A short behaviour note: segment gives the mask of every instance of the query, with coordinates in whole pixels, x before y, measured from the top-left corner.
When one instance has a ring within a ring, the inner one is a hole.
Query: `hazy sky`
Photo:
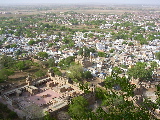
[[[40,3],[59,3],[63,4],[72,3],[89,3],[87,4],[92,3],[101,3],[99,4],[106,3],[111,3],[120,4],[118,3],[123,4],[151,4],[160,5],[160,0],[0,0],[0,5],[3,4],[25,4]]]

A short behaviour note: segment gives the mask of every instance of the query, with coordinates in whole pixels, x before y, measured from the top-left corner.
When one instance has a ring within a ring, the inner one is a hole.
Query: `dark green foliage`
[[[13,120],[14,119],[18,119],[18,115],[14,112],[7,108],[7,105],[5,105],[1,103],[0,104],[0,119],[5,120],[9,120],[9,119]]]
[[[72,65],[74,66],[70,66],[69,69],[68,73],[67,74],[68,77],[75,81],[81,81],[84,77],[83,70],[82,66],[78,65]]]
[[[75,120],[82,120],[87,118],[87,115],[86,115],[89,110],[87,108],[88,103],[87,103],[86,99],[81,96],[79,96],[72,99],[72,104],[69,105],[69,107],[68,111],[70,116]]]
[[[129,81],[127,78],[123,77],[119,77],[117,73],[112,72],[111,76],[108,76],[105,80],[105,89],[97,88],[96,91],[96,96],[100,99],[102,100],[102,107],[97,108],[96,113],[93,113],[92,116],[94,116],[95,119],[116,120],[120,120],[124,119],[131,120],[141,120],[146,119],[144,120],[154,119],[154,118],[151,114],[146,107],[147,103],[148,105],[150,101],[144,101],[145,106],[138,106],[140,107],[135,106],[132,100],[129,100],[129,98],[133,97],[133,91],[135,87],[134,85],[130,85]],[[156,108],[156,105],[154,104],[149,104],[151,105],[150,107]],[[117,86],[119,86],[119,89],[116,89]]]
[[[22,51],[20,50],[18,50],[14,53],[17,55],[21,55],[22,53]]]
[[[43,120],[57,120],[52,117],[51,116],[47,111],[46,114],[43,118]]]
[[[106,53],[102,52],[98,52],[98,56],[101,57],[106,57],[108,55]]]
[[[86,71],[83,73],[84,75],[83,74],[84,78],[89,79],[89,78],[93,78],[93,77],[90,71]]]
[[[59,62],[58,66],[62,68],[60,69],[67,69],[65,68],[69,67],[74,64],[75,58],[74,56],[70,56],[65,59],[63,59]]]
[[[134,45],[133,42],[129,42],[128,45],[129,46],[133,46]]]
[[[148,44],[147,40],[144,38],[143,34],[139,34],[135,36],[134,39],[141,42],[140,43],[142,46],[144,44]]]
[[[14,48],[18,47],[17,46],[16,44],[13,44],[9,47]]]
[[[76,19],[72,19],[69,21],[73,24],[71,25],[78,25],[79,21]]]
[[[158,62],[152,61],[151,60],[150,64],[152,71],[155,69],[157,69],[159,65],[156,63]]]
[[[125,41],[123,41],[122,44],[127,44],[125,45],[129,44]]]
[[[20,61],[16,63],[15,67],[19,70],[24,70],[25,69],[25,65],[24,61]]]
[[[28,43],[28,45],[32,45],[36,43],[34,40],[30,40]]]
[[[48,59],[47,63],[48,61],[48,66],[50,67],[54,67],[55,66],[55,62],[54,58],[52,58]]]
[[[48,54],[45,52],[39,52],[37,55],[43,58],[48,58]]]
[[[5,67],[6,68],[10,68],[14,65],[15,61],[12,57],[4,55],[2,56],[0,56],[1,57],[0,60],[0,66],[1,68]]]
[[[121,74],[122,72],[122,71],[119,67],[115,66],[117,67],[113,67],[112,70],[112,75],[113,73],[116,74]]]
[[[56,67],[52,67],[53,71],[55,75],[62,76],[62,74],[60,70]]]
[[[120,90],[125,93],[122,94],[121,92],[121,96],[124,96],[122,97],[127,96],[132,96],[133,98],[134,93],[133,95],[133,91],[135,87],[135,86],[130,84],[129,79],[128,79],[125,77],[120,77],[119,78],[118,73],[114,72],[112,72],[111,76],[106,77],[105,82],[105,87],[111,89],[113,88],[116,89]],[[120,72],[119,69],[118,72]]]
[[[28,60],[24,60],[26,61],[19,61],[15,63],[15,69],[18,70],[24,70],[29,68],[32,64],[32,62]]]
[[[133,91],[135,87],[134,85],[130,85],[129,81],[127,78],[123,77],[119,77],[117,72],[115,71],[113,72],[112,72],[111,76],[108,76],[105,81],[105,88],[97,88],[96,91],[96,97],[98,97],[101,101],[102,99],[102,105],[97,108],[95,112],[90,111],[92,110],[87,109],[87,105],[84,99],[80,98],[76,98],[76,99],[72,101],[71,105],[69,107],[69,113],[72,118],[76,120],[84,119],[99,120],[123,120],[146,120],[155,119],[151,113],[149,112],[149,108],[154,111],[157,107],[156,104],[151,103],[151,101],[147,100],[144,101],[142,105],[143,106],[135,106],[132,100],[129,99],[133,97]],[[83,84],[80,84],[80,88],[83,90],[87,89],[88,88],[87,85]],[[119,86],[121,88],[119,89],[115,89],[115,86]]]
[[[10,114],[7,116],[9,119],[14,119],[18,118],[18,115],[14,112],[12,111],[8,113]]]
[[[8,76],[14,74],[14,71],[9,69],[4,69],[6,68],[0,70],[0,82],[3,82],[4,80],[8,80]]]
[[[86,93],[87,93],[91,92],[89,87],[88,83],[79,83],[79,88],[85,92]]]
[[[121,31],[117,32],[119,33],[114,33],[112,37],[112,38],[116,40],[117,39],[122,39],[126,40],[130,37],[128,35]]]
[[[153,69],[149,69],[145,68],[147,67],[147,64],[146,63],[138,62],[139,63],[135,63],[137,64],[133,67],[129,69],[128,68],[128,73],[129,77],[132,77],[136,79],[138,78],[143,81],[148,81],[152,79],[152,73]]]
[[[158,53],[155,53],[156,59],[160,60],[160,52],[156,52]]]
[[[129,67],[126,65],[121,64],[120,67],[125,68],[123,69],[127,69]]]
[[[48,47],[52,47],[54,44],[55,43],[50,43],[49,42]]]
[[[110,49],[110,53],[113,53],[115,50],[116,49]]]
[[[151,34],[147,36],[147,40],[150,41],[152,41],[156,39],[157,38],[153,35],[155,34]]]
[[[38,71],[33,74],[37,77],[41,77],[46,75],[46,72],[45,72],[41,70]]]

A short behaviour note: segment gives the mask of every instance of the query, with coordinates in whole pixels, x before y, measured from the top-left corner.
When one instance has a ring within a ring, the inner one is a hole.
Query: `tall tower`
[[[48,71],[49,78],[50,76],[51,78],[54,77],[54,73],[53,69],[50,68]]]
[[[92,62],[92,56],[93,58],[92,53],[92,52],[90,52],[90,62]]]
[[[90,88],[92,93],[95,93],[95,87],[96,87],[93,83],[91,87],[92,88]]]
[[[29,85],[33,84],[32,83],[32,79],[28,73],[28,77],[26,79],[26,83]]]
[[[83,58],[85,58],[85,49],[83,47]]]

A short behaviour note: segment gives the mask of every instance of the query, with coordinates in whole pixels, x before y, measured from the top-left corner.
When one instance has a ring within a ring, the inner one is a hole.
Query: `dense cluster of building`
[[[72,35],[72,39],[74,42],[74,46],[72,49],[68,48],[61,50],[60,49],[64,42],[62,42],[64,38],[63,37],[58,41],[54,41],[58,36],[54,34],[49,36],[46,34],[41,34],[34,38],[26,38],[21,36],[19,37],[9,34],[4,34],[0,35],[1,42],[5,38],[7,39],[0,49],[0,55],[7,55],[16,58],[16,53],[18,50],[23,51],[28,51],[19,57],[23,58],[28,57],[35,55],[39,52],[44,52],[48,53],[49,57],[54,58],[56,63],[58,63],[63,59],[67,58],[67,57],[76,55],[75,62],[81,64],[85,71],[90,71],[94,77],[98,77],[103,80],[106,76],[111,74],[112,68],[118,66],[123,70],[122,76],[127,76],[127,70],[133,66],[138,62],[148,62],[155,61],[160,67],[160,61],[155,58],[155,53],[160,52],[160,39],[154,39],[148,42],[148,44],[141,45],[139,41],[133,38],[128,40],[120,39],[113,40],[111,32],[105,33],[94,32],[88,31],[90,32],[76,32]],[[58,111],[62,109],[67,107],[70,101],[70,98],[80,95],[84,95],[84,91],[80,90],[77,83],[70,83],[68,79],[66,78],[54,75],[53,71],[49,70],[48,75],[42,78],[35,79],[33,80],[29,77],[27,77],[25,85],[16,87],[11,89],[3,90],[1,93],[1,102],[7,102],[11,110],[12,108],[22,119],[23,117],[30,118],[35,118],[39,115],[43,116],[43,112],[47,111],[54,114]],[[130,17],[125,17],[118,15],[91,14],[78,13],[70,14],[61,12],[60,14],[54,15],[50,14],[46,20],[48,22],[54,22],[57,24],[62,24],[68,26],[72,25],[73,20],[77,20],[79,25],[83,25],[87,24],[86,21],[90,22],[97,20],[103,20],[107,22],[99,26],[100,29],[113,29],[117,32],[120,30],[126,30],[130,31],[131,28],[123,26],[118,26],[114,29],[115,24],[121,24],[125,22],[130,22],[134,24],[134,26],[141,26],[145,31],[149,32],[153,30],[156,32],[160,32],[160,21],[155,20],[160,17],[158,13],[151,14],[150,12],[149,16],[148,13],[143,11],[144,12],[134,12],[130,14],[132,15],[126,14]],[[135,96],[139,101],[143,101],[144,97],[149,97],[154,103],[157,97],[155,94],[155,85],[159,84],[160,78],[160,70],[158,67],[153,73],[154,78],[154,82],[141,82],[132,78],[131,84],[136,84]],[[83,48],[81,47],[93,48],[97,51],[94,53],[90,53],[89,57],[85,57],[84,55],[78,55],[77,56],[78,52],[77,48]],[[28,44],[30,40],[43,40],[44,40],[36,44],[30,45]],[[97,52],[101,52],[108,53],[103,57],[99,57]],[[15,44],[18,47],[8,48],[4,46]],[[91,86],[92,92],[90,97],[94,97],[94,86]],[[88,34],[93,34],[93,36],[104,36],[99,38],[93,37],[89,37]],[[48,47],[49,43],[54,42],[55,43],[52,47]],[[155,22],[155,26],[147,24]],[[130,42],[134,45],[125,44],[125,42],[130,43]],[[126,68],[120,67],[122,65],[128,66]],[[37,113],[36,110],[43,110]],[[157,114],[159,114],[159,110],[157,110]],[[32,26],[36,27],[36,24]],[[140,33],[136,33],[137,35]]]

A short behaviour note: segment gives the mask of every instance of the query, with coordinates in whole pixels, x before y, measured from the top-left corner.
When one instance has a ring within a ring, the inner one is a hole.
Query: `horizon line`
[[[85,2],[79,3],[57,3],[49,2],[51,3],[47,2],[35,3],[37,2],[33,3],[1,3],[0,7],[1,6],[2,6],[6,5],[4,6],[12,5],[45,5],[43,4],[48,5],[46,4],[55,5],[147,5],[160,6],[160,2],[159,4],[150,4],[148,3],[149,4],[145,3],[141,4],[143,3],[113,3],[99,2],[94,2],[90,3],[92,2],[84,3]]]

